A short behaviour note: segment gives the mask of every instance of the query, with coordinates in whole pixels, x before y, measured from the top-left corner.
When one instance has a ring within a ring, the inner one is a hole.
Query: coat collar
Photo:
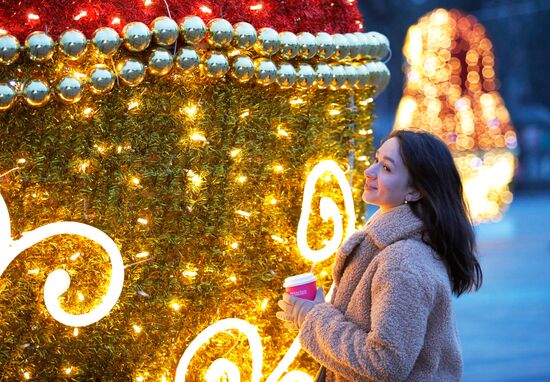
[[[388,246],[398,241],[410,238],[420,238],[423,228],[423,223],[412,211],[408,205],[403,204],[382,213],[376,212],[367,223],[364,229],[368,235],[379,249],[383,249]]]

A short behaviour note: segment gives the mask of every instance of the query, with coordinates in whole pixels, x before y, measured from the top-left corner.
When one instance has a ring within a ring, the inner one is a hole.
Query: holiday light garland
[[[483,26],[472,17],[455,10],[438,9],[421,18],[408,32],[404,49],[408,64],[405,70],[407,79],[403,97],[400,103],[396,117],[395,128],[420,128],[430,131],[439,136],[446,142],[452,151],[463,181],[465,194],[473,219],[477,222],[498,220],[513,198],[509,188],[515,169],[515,152],[517,141],[508,112],[498,92],[491,41],[486,35]]]
[[[386,86],[389,76],[385,65],[379,61],[388,52],[385,43],[361,46],[373,51],[353,57],[329,58],[311,54],[323,44],[281,44],[275,54],[265,55],[252,45],[242,49],[238,37],[222,48],[207,40],[215,19],[225,19],[235,31],[246,21],[260,35],[263,26],[273,29],[282,42],[308,29],[312,38],[337,39],[359,31],[356,6],[347,1],[324,5],[306,1],[298,7],[269,0],[243,8],[241,2],[212,4],[167,1],[172,16],[161,21],[178,26],[177,45],[162,46],[155,37],[155,21],[165,11],[164,2],[153,1],[128,11],[118,1],[98,1],[86,9],[73,8],[74,18],[52,17],[52,11],[24,13],[24,28],[19,13],[7,15],[5,6],[0,12],[0,41],[0,96],[1,114],[0,190],[11,220],[1,245],[25,241],[24,232],[37,232],[44,226],[71,222],[107,236],[116,246],[124,265],[124,283],[118,299],[107,315],[93,323],[66,322],[50,309],[50,292],[42,291],[50,277],[66,271],[72,282],[64,294],[53,300],[66,315],[81,316],[96,311],[121,273],[102,244],[62,230],[11,256],[0,274],[0,326],[5,340],[0,344],[0,377],[9,380],[121,380],[144,381],[218,379],[225,376],[245,380],[308,380],[318,367],[307,355],[297,355],[296,333],[289,333],[274,317],[285,277],[311,269],[311,260],[322,261],[315,268],[320,284],[328,290],[331,283],[328,244],[340,242],[362,214],[362,205],[349,202],[361,200],[362,176],[372,144],[373,97]],[[137,53],[123,44],[100,44],[107,54],[97,52],[98,32],[125,37],[124,26],[143,24],[152,34],[150,45]],[[35,31],[49,35],[54,43],[49,59],[33,60],[31,45],[20,47],[16,58],[1,42],[25,41]],[[187,16],[200,16],[208,30],[196,44],[186,40],[181,27]],[[231,64],[226,73],[218,75],[208,62],[214,58]],[[53,2],[36,1],[40,9],[49,10]],[[156,64],[175,60],[169,70]],[[345,178],[350,182],[352,196],[345,189]],[[34,24],[48,21],[47,29]],[[59,5],[60,15],[70,11]],[[336,15],[329,21],[323,13]],[[312,254],[305,259],[304,247]],[[270,14],[275,8],[286,12]]]

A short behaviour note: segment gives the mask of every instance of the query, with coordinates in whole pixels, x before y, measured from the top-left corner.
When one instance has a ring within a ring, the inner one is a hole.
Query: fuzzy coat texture
[[[383,213],[376,213],[364,228],[353,234],[338,251],[333,268],[333,274],[335,289],[330,303],[322,303],[315,306],[306,316],[299,336],[302,348],[327,368],[325,382],[396,381],[460,381],[463,364],[459,341],[452,313],[451,284],[445,265],[431,247],[420,241],[423,224],[413,213],[408,205],[404,204]]]

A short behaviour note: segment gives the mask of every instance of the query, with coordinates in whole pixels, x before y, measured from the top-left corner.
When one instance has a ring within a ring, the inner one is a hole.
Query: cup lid
[[[284,288],[294,287],[295,286],[307,284],[312,282],[316,282],[317,279],[316,276],[311,273],[305,273],[286,278],[283,285]]]

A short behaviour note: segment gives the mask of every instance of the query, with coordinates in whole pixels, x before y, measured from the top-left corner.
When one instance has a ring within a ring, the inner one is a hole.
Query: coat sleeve
[[[423,346],[427,323],[433,300],[425,277],[420,274],[416,274],[400,266],[380,262],[374,272],[372,280],[371,330],[367,332],[361,327],[349,320],[336,308],[329,304],[319,304],[312,309],[306,317],[300,333],[300,341],[303,348],[327,368],[349,380],[358,381],[399,381],[407,379]]]

